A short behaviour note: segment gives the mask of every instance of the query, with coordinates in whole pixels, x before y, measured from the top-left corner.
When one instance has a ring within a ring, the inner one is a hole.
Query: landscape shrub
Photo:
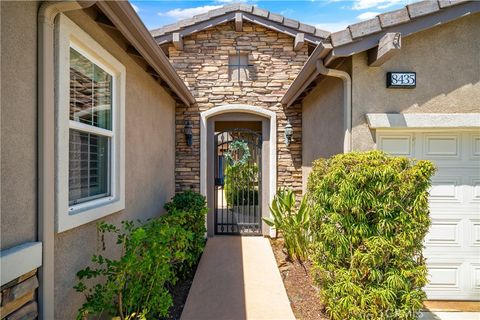
[[[258,167],[257,163],[252,163],[252,156],[247,142],[243,140],[234,140],[229,146],[227,151],[224,155],[225,162],[224,185],[225,198],[229,207],[249,205],[258,205]]]
[[[87,267],[77,273],[79,281],[75,287],[76,291],[84,293],[86,298],[85,302],[78,312],[77,319],[81,319],[95,315],[99,317],[120,317],[120,319],[155,319],[168,315],[169,308],[174,304],[170,291],[179,279],[186,275],[198,261],[204,246],[205,220],[206,207],[204,197],[190,193],[177,195],[167,206],[169,211],[161,217],[148,220],[144,225],[137,225],[131,221],[123,221],[121,228],[101,221],[97,226],[103,249],[105,250],[105,234],[113,234],[122,253],[120,259],[110,259],[98,253],[92,257],[93,266]],[[184,200],[188,199],[192,200],[187,206]]]
[[[320,295],[329,316],[334,319],[415,319],[425,297],[422,287],[427,283],[427,270],[422,252],[424,239],[430,223],[428,201],[428,192],[431,177],[436,170],[430,161],[416,161],[402,157],[391,157],[380,151],[354,152],[335,156],[327,160],[321,159],[314,162],[313,169],[308,181],[308,191],[314,206],[311,218],[312,226],[314,276],[320,287]]]
[[[166,203],[164,207],[167,212],[178,211],[182,211],[198,213],[205,213],[207,209],[206,208],[206,201],[204,196],[196,192],[189,190],[182,192],[177,194],[172,198],[170,202]]]
[[[165,208],[168,214],[163,217],[166,219],[175,220],[175,224],[179,225],[186,230],[192,233],[191,243],[188,254],[189,259],[183,264],[178,265],[179,274],[184,275],[188,274],[191,268],[198,260],[204,249],[206,228],[205,223],[205,217],[208,211],[205,196],[190,190],[175,194],[171,201],[165,204]]]
[[[284,245],[287,252],[287,258],[291,260],[295,258],[301,262],[305,261],[308,257],[308,249],[310,237],[309,226],[310,212],[311,210],[307,202],[307,197],[304,196],[297,209],[296,202],[296,196],[292,189],[280,189],[277,193],[272,202],[270,209],[273,218],[263,218],[266,224],[275,228],[276,238],[280,231],[284,239]]]
[[[257,185],[258,179],[258,167],[256,164],[242,163],[238,162],[234,164],[229,164],[227,162],[225,170],[224,188],[227,204],[231,207],[241,205],[258,205],[258,189]]]

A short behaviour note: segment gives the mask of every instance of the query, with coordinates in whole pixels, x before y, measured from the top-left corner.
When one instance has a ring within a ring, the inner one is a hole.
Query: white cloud
[[[329,22],[317,24],[315,24],[316,29],[317,28],[331,32],[334,32],[339,31],[344,29],[354,22],[350,21],[339,21],[335,22]]]
[[[403,2],[405,3],[410,1],[406,0],[355,0],[352,9],[356,10],[360,10],[372,8],[384,9]]]
[[[369,12],[365,12],[357,16],[357,19],[362,20],[367,20],[373,18],[379,14],[381,13],[377,12],[367,11]]]
[[[196,15],[200,14],[205,13],[211,10],[217,9],[222,7],[222,5],[205,5],[205,6],[189,8],[178,8],[170,10],[164,13],[159,11],[158,15],[163,16],[167,16],[175,19],[178,20],[190,18]]]
[[[138,13],[140,10],[138,6],[134,4],[131,4],[132,8],[133,6],[134,11]]]

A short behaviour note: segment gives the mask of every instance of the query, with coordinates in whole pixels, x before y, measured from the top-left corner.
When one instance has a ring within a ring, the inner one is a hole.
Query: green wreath
[[[246,164],[250,158],[251,155],[248,147],[248,143],[242,140],[235,140],[229,145],[228,150],[224,155],[225,158],[228,163],[233,166]],[[232,153],[239,150],[243,152],[242,158],[238,160],[234,160]]]

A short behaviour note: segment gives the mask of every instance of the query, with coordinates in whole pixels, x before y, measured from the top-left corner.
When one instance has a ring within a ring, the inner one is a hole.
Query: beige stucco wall
[[[327,77],[311,92],[305,98],[302,103],[302,172],[303,188],[305,192],[307,179],[311,170],[312,162],[321,157],[325,158],[343,152],[344,123],[343,120],[343,84],[341,79],[331,77]]]
[[[0,216],[1,234],[0,249],[6,249],[30,241],[37,240],[37,135],[37,101],[36,80],[37,36],[36,18],[38,7],[38,2],[9,2],[1,1],[1,146],[1,201]]]
[[[175,102],[151,76],[146,73],[92,20],[80,10],[67,14],[70,18],[89,34],[126,67],[126,101],[125,156],[126,206],[125,210],[107,217],[106,221],[119,224],[121,220],[146,219],[163,213],[163,204],[173,196],[175,187],[174,181],[175,143]],[[73,319],[83,300],[82,295],[75,292],[72,288],[76,281],[75,276],[76,272],[88,265],[91,255],[95,253],[98,247],[97,242],[96,223],[93,222],[57,235],[55,239],[55,319]],[[119,255],[119,251],[108,250],[106,255]]]
[[[367,53],[358,54],[353,57],[353,131],[353,148],[357,150],[367,150],[375,147],[374,133],[370,131],[366,123],[365,114],[376,112],[427,113],[467,113],[480,112],[480,14],[472,15],[438,27],[418,33],[403,39],[401,51],[379,68],[372,68],[367,66]],[[385,83],[386,71],[415,71],[417,75],[417,87],[413,89],[387,89]]]

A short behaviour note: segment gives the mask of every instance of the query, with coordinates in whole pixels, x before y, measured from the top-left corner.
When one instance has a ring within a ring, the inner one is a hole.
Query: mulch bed
[[[307,261],[302,267],[301,263],[288,261],[286,259],[286,255],[283,248],[283,239],[270,239],[273,251],[289,298],[292,309],[296,318],[303,320],[324,320],[328,319],[319,300],[318,293],[318,289],[314,284],[310,272],[311,264]]]
[[[194,277],[198,264],[199,260],[190,273],[185,279],[180,279],[174,287],[170,291],[172,295],[173,301],[173,305],[170,309],[168,316],[161,319],[162,320],[179,320],[186,302],[189,291],[193,282]]]

